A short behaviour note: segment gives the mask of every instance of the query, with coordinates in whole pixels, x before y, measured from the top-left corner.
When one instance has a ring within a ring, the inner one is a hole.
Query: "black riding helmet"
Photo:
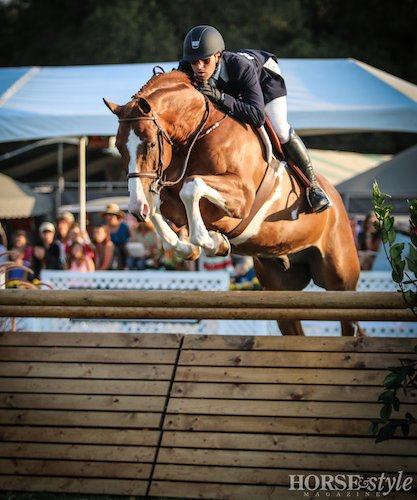
[[[225,49],[225,44],[222,36],[217,29],[208,25],[200,25],[191,29],[185,37],[183,45],[183,59],[190,61],[201,59],[205,59],[219,52],[223,52]]]

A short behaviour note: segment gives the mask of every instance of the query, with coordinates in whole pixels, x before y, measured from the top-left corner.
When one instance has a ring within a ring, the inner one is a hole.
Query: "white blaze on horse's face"
[[[148,221],[155,211],[155,205],[154,196],[148,192],[148,196],[146,195],[140,178],[131,178],[128,180],[129,198],[128,211],[139,219],[144,221]],[[126,145],[129,156],[128,171],[130,173],[137,173],[138,171],[137,161],[139,145],[143,142],[131,128]]]

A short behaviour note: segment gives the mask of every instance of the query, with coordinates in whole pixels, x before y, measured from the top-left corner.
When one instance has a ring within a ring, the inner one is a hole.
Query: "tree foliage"
[[[244,47],[261,48],[275,52],[280,57],[353,57],[417,83],[417,36],[414,28],[417,22],[417,3],[413,0],[402,0],[392,3],[375,0],[360,1],[324,0],[266,0],[257,3],[250,0],[233,0],[209,3],[205,0],[111,0],[9,0],[0,3],[0,55],[3,66],[97,64],[145,62],[177,60],[181,53],[182,40],[189,29],[195,24],[213,24],[223,33],[228,48],[232,50]]]

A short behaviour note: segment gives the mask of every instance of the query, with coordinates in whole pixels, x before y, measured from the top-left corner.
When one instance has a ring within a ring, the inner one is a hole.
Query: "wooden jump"
[[[396,292],[313,292],[245,291],[241,292],[167,291],[99,290],[39,290],[16,290],[0,290],[0,317],[47,317],[123,319],[287,319],[314,320],[415,321],[416,318],[406,305],[401,294]]]
[[[400,470],[414,481],[412,491],[392,494],[385,498],[399,500],[416,498],[417,480],[417,429],[411,425],[410,436],[376,444],[368,432],[370,420],[378,417],[381,404],[377,402],[388,367],[398,365],[398,358],[412,358],[416,339],[378,338],[257,337],[95,333],[7,333],[0,336],[0,490],[166,497],[253,500],[306,498],[302,491],[289,491],[289,476],[296,474],[356,474],[365,477],[380,477],[381,473],[396,476]],[[401,413],[417,414],[416,394],[410,393],[407,399],[402,397]],[[31,292],[31,298],[47,296]]]

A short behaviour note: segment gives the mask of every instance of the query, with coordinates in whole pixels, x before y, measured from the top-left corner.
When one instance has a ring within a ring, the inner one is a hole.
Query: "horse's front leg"
[[[191,242],[180,239],[173,229],[169,225],[157,210],[153,216],[151,216],[151,220],[154,225],[156,231],[160,237],[164,250],[168,250],[172,249],[176,255],[188,260],[195,260],[201,255],[201,249],[192,244]]]
[[[200,209],[200,200],[204,197],[215,205],[219,207],[228,215],[230,215],[226,207],[226,201],[220,192],[209,186],[201,177],[196,177],[184,182],[183,186],[179,194],[186,210],[188,222],[190,241],[193,244],[203,248],[207,255],[226,255],[230,253],[230,243],[224,235],[213,231],[208,231],[204,223]]]

